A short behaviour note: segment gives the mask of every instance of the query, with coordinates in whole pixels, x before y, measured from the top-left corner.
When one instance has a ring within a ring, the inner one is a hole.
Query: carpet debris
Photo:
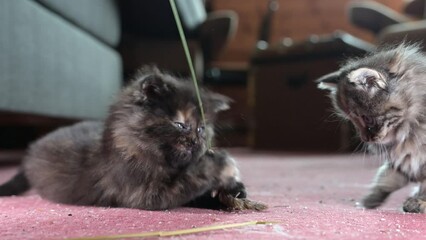
[[[88,240],[113,239],[134,238],[157,237],[166,237],[184,235],[220,230],[256,225],[272,225],[278,222],[258,221],[250,221],[248,222],[238,223],[218,225],[186,229],[180,230],[168,231],[146,232],[142,233],[126,234],[114,235],[104,236],[92,237],[70,238],[66,240]]]

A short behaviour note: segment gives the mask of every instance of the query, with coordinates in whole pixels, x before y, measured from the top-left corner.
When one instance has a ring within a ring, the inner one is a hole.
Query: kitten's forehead
[[[378,79],[383,79],[383,76],[377,71],[369,68],[361,67],[363,68],[359,68],[352,71],[347,75],[348,77],[349,82],[353,83],[357,83],[370,76],[372,76]]]
[[[195,117],[194,116],[196,108],[196,107],[192,105],[188,105],[184,108],[179,109],[176,111],[175,120],[179,122],[187,122]]]
[[[357,87],[355,88],[363,88],[367,87],[374,92],[378,89],[377,88],[381,89],[385,89],[386,85],[387,85],[387,81],[384,75],[378,71],[375,70],[370,68],[363,67],[356,69],[348,73],[347,78],[348,82],[355,86]]]

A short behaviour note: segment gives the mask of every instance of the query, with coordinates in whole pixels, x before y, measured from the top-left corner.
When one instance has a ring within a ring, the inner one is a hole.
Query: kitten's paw
[[[246,198],[247,194],[244,184],[241,182],[235,182],[231,185],[229,185],[224,188],[219,190],[220,189],[212,190],[211,192],[211,196],[212,198],[216,197],[219,193],[220,192],[226,193],[235,198]]]
[[[228,193],[224,192],[219,192],[218,197],[221,204],[225,210],[230,211],[252,210],[261,211],[265,210],[268,208],[266,204],[248,199],[246,198],[241,198],[235,197]]]
[[[389,195],[389,193],[379,191],[375,191],[364,197],[361,201],[361,203],[363,207],[369,209],[373,209],[379,207],[385,200]]]
[[[220,202],[225,210],[232,211],[251,210],[262,211],[267,209],[267,205],[265,204],[247,199],[247,193],[244,184],[241,182],[234,182],[233,185],[218,191],[218,198]]]
[[[409,197],[403,204],[403,210],[404,212],[417,213],[425,213],[426,207],[426,201],[423,200],[418,198],[413,197]]]
[[[222,191],[224,192],[228,194],[229,194],[235,198],[246,198],[247,196],[246,188],[242,182],[236,182],[230,186],[228,186]]]

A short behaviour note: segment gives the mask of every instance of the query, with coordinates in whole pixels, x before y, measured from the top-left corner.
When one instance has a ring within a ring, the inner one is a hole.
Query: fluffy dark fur
[[[246,194],[244,185],[240,182],[238,169],[233,159],[225,152],[208,150],[208,143],[213,140],[213,126],[217,112],[228,108],[229,99],[221,95],[204,90],[201,93],[206,119],[205,125],[201,118],[200,110],[193,86],[190,81],[179,80],[154,68],[149,68],[140,72],[132,83],[121,92],[116,103],[111,106],[109,114],[105,122],[84,122],[52,132],[31,145],[22,165],[22,170],[14,179],[0,187],[0,194],[7,195],[20,193],[30,186],[35,188],[42,197],[57,202],[70,204],[124,207],[155,210],[172,208],[188,204],[192,206],[229,207],[217,196],[230,195],[244,199]],[[25,185],[15,184],[19,181]]]
[[[426,209],[426,91],[426,56],[421,52],[419,46],[402,44],[395,47],[387,48],[377,51],[366,57],[349,61],[341,69],[318,80],[320,88],[329,90],[336,110],[342,117],[351,121],[355,126],[361,138],[372,152],[379,154],[386,160],[378,172],[371,191],[362,201],[363,206],[367,208],[375,208],[381,205],[391,193],[407,185],[410,181],[420,183],[419,191],[413,196],[407,199],[403,205],[403,210],[407,212],[419,212],[424,213]]]

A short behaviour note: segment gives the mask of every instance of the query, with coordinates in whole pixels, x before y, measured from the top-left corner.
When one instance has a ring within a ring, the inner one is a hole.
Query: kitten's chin
[[[171,166],[179,168],[187,166],[192,163],[196,161],[201,157],[202,153],[199,149],[195,147],[193,148],[185,148],[181,147],[183,148],[178,148],[173,151],[173,153],[168,156],[168,161]]]
[[[193,158],[193,156],[192,152],[188,151],[176,151],[175,153],[168,157],[168,161],[171,166],[175,168],[179,168],[184,167],[188,165],[192,162]]]
[[[377,136],[373,138],[368,138],[366,135],[362,134],[361,133],[360,137],[363,142],[375,144],[382,145],[386,145],[391,144],[394,140],[394,138],[390,135],[392,134],[388,134],[383,137],[379,137]]]

